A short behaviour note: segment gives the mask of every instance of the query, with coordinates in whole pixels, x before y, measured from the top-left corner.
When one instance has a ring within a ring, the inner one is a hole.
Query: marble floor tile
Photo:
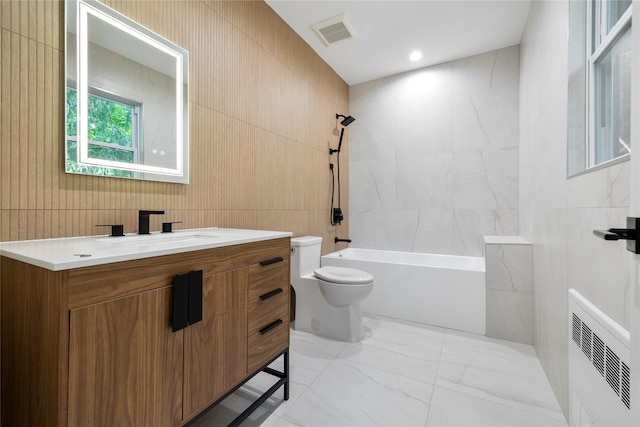
[[[446,330],[441,328],[409,322],[394,320],[378,316],[366,316],[366,333],[364,338],[361,342],[347,345],[337,358],[346,359],[369,366],[382,369],[409,378],[433,384],[434,382]]]
[[[438,361],[442,350],[446,329],[412,322],[406,322],[393,320],[378,316],[372,316],[367,318],[366,325],[366,330],[369,332],[361,342],[363,344],[384,349],[393,352],[430,361]]]
[[[296,425],[307,425],[332,427],[347,426],[423,426],[426,421],[432,389],[431,385],[382,370],[347,360],[335,360],[323,373],[296,401],[284,414],[282,418]]]
[[[532,346],[528,345],[457,332],[451,332],[446,335],[435,385],[441,387],[471,395],[490,401],[546,416],[551,418],[561,410]]]
[[[303,332],[292,330],[291,335],[290,365],[292,382],[309,386],[348,345],[348,343],[340,342],[317,336]],[[282,365],[274,365],[274,369],[282,369]],[[281,357],[276,363],[281,363]]]
[[[524,426],[535,427],[567,426],[566,421],[555,418],[548,418],[541,415],[492,402],[473,396],[439,387],[435,387],[431,402],[428,420],[426,425],[442,427],[447,426],[464,426],[519,427]]]
[[[291,330],[290,365],[291,373],[290,398],[285,403],[281,389],[269,398],[242,426],[306,427],[377,426],[563,426],[567,424],[536,356],[532,346],[418,324],[368,315],[365,319],[365,338],[359,343],[343,343],[297,331]],[[216,427],[226,425],[274,382],[271,375],[260,373],[235,393],[195,422],[192,427]],[[271,364],[275,369],[282,369],[282,358]]]
[[[346,348],[337,358],[341,359],[375,368],[408,378],[431,384],[434,384],[438,365],[438,360],[425,360],[409,356],[382,348],[363,344],[352,344]]]

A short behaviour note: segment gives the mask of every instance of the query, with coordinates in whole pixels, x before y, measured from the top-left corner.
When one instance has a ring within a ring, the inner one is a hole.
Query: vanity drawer
[[[248,343],[248,357],[247,362],[248,372],[252,372],[260,368],[266,363],[287,348],[289,344],[289,317],[287,315],[268,324],[260,330],[249,336]]]
[[[248,335],[250,336],[272,322],[282,318],[288,314],[289,310],[289,285],[278,287],[269,292],[265,293],[249,302],[248,307]]]
[[[289,257],[276,257],[267,259],[260,263],[249,266],[249,275],[248,300],[250,301],[275,289],[280,287],[288,289],[289,283]]]

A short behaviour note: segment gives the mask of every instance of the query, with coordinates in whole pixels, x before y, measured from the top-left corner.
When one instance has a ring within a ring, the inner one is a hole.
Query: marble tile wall
[[[486,335],[490,337],[528,344],[533,344],[533,285],[532,262],[532,247],[530,243],[518,236],[484,236],[485,246],[486,280]]]
[[[518,138],[519,46],[507,48],[350,87],[350,113],[358,120],[349,127],[350,179],[349,193],[350,235],[354,247],[420,252],[481,256],[483,251],[482,234],[518,234],[518,159],[519,155]]]
[[[533,1],[520,47],[520,107],[519,220],[520,234],[533,244],[534,346],[552,386],[566,415],[569,405],[567,327],[568,289],[574,288],[623,326],[629,328],[628,297],[629,254],[625,252],[624,246],[595,238],[591,230],[615,227],[624,223],[629,210],[629,162],[623,163],[567,179],[567,166],[568,18],[569,1]]]

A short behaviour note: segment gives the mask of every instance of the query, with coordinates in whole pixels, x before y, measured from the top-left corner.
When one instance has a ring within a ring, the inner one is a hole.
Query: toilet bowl
[[[364,329],[360,304],[373,290],[374,279],[371,274],[355,269],[330,266],[320,267],[321,237],[308,236],[291,239],[291,281],[296,295],[294,329],[341,341],[358,342],[364,337]]]
[[[371,274],[355,269],[332,266],[327,266],[314,270],[314,274],[319,284],[321,293],[327,302],[334,307],[345,307],[362,302],[372,292],[374,279]]]

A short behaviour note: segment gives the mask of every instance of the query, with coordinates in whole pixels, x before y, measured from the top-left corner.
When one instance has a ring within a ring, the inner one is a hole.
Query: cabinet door
[[[185,340],[184,409],[186,419],[194,415],[214,402],[235,385],[246,377],[247,353],[247,269],[240,269],[205,277],[203,283],[203,294],[202,321],[184,328]]]
[[[180,425],[182,416],[182,395],[183,332],[172,333],[170,323],[171,287],[156,290],[70,311],[69,382],[69,427],[112,427],[116,426],[157,427],[171,427]]]

